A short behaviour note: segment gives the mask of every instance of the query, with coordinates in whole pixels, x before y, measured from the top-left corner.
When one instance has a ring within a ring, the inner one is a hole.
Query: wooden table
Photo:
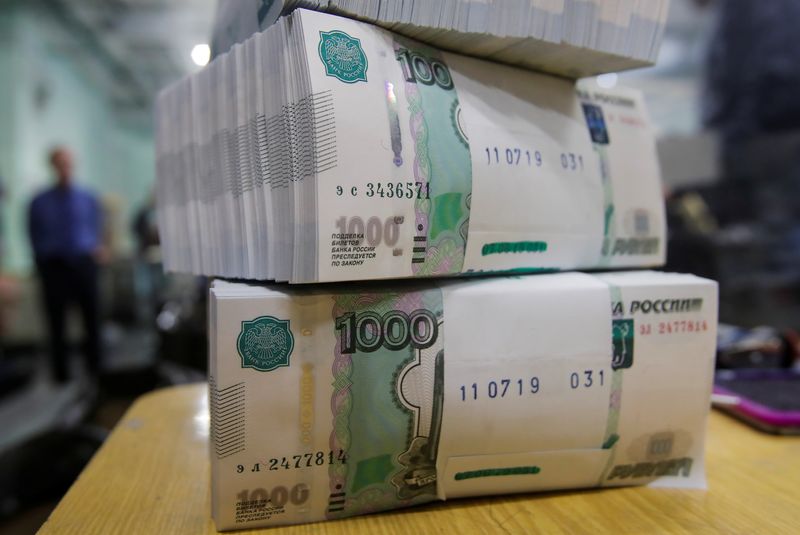
[[[452,501],[338,521],[272,529],[261,533],[401,533],[595,533],[800,533],[800,439],[765,435],[716,412],[711,415],[707,451],[708,491],[652,489],[643,487],[534,494]],[[200,534],[216,532],[209,510],[208,415],[205,384],[167,388],[144,396],[134,404],[40,530],[44,534]]]

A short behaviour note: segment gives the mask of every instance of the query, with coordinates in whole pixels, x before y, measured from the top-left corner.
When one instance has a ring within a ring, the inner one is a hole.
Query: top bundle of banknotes
[[[297,8],[306,8],[345,16],[378,25],[400,34],[434,45],[439,48],[572,78],[577,78],[641,67],[655,62],[663,35],[669,4],[668,0],[447,0],[443,1],[417,0],[380,1],[370,0],[220,0],[214,31],[213,47],[215,53],[226,52],[233,44],[242,42],[254,33],[264,30],[281,16]]]
[[[299,283],[553,270],[658,266],[664,262],[665,218],[654,139],[641,96],[632,90],[602,90],[592,81],[579,82],[444,51],[371,24],[316,11],[298,9],[216,58],[208,67],[162,91],[157,103],[157,159],[159,219],[166,270],[217,276]],[[507,22],[510,15],[491,15]]]

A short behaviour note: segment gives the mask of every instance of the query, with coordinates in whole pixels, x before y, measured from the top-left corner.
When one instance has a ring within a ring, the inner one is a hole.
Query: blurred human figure
[[[53,374],[56,382],[67,382],[70,378],[65,332],[66,313],[70,304],[77,304],[81,312],[85,334],[84,349],[88,371],[93,377],[100,371],[101,353],[99,327],[98,262],[102,255],[102,210],[98,199],[89,191],[76,185],[73,178],[73,157],[65,147],[57,147],[50,152],[50,162],[55,175],[55,184],[37,195],[29,206],[29,233],[38,272],[41,282],[50,335],[50,355]]]
[[[757,218],[783,227],[796,225],[800,213],[800,30],[800,3],[796,0],[772,0],[765,2],[746,0],[726,0],[714,2],[694,0],[701,5],[713,3],[718,11],[717,23],[709,45],[706,74],[706,91],[703,109],[703,119],[706,126],[720,133],[722,170],[726,179],[734,180],[751,192]]]
[[[716,3],[718,11],[717,23],[709,46],[706,82],[707,96],[704,108],[705,123],[721,132],[726,148],[732,149],[762,134],[796,129],[800,128],[800,34],[800,3],[795,0],[771,0],[767,2],[754,2],[750,0],[725,0]]]
[[[133,224],[133,230],[137,238],[139,253],[141,256],[151,258],[158,255],[158,248],[160,243],[155,202],[155,196],[151,193],[145,202],[136,213]]]
[[[6,309],[18,299],[18,290],[15,280],[3,274],[4,264],[4,255],[3,230],[0,226],[0,359],[3,355],[3,349],[2,336],[5,332],[7,320],[6,319]],[[0,175],[0,223],[2,226],[3,217],[3,207],[5,199],[5,190],[3,182],[2,175]]]
[[[159,307],[164,277],[161,261],[160,239],[157,222],[155,195],[151,193],[137,212],[134,218],[132,229],[137,239],[138,248],[137,263],[137,291],[144,306],[140,313],[140,319],[147,324],[153,323]]]
[[[4,218],[4,209],[6,192],[3,174],[0,174],[0,270],[2,270],[4,266],[5,243],[4,240],[5,234],[3,226]]]
[[[5,333],[7,325],[7,310],[19,300],[19,289],[16,281],[12,278],[0,273],[0,357],[2,357],[3,348],[2,337]]]

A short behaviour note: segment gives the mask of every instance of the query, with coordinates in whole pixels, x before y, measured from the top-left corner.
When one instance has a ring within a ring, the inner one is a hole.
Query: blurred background
[[[160,88],[207,63],[215,0],[0,0],[0,441],[0,533],[34,533],[131,402],[142,393],[163,386],[206,379],[205,296],[209,282],[189,276],[166,275],[161,271],[153,196],[154,174],[153,101]],[[695,273],[720,280],[720,320],[730,326],[722,329],[719,366],[789,366],[797,351],[800,285],[800,69],[800,5],[794,0],[764,2],[672,0],[666,35],[656,67],[599,77],[597,84],[634,86],[644,91],[657,134],[670,224],[668,269]],[[66,266],[74,278],[62,282],[81,305],[66,312],[62,352],[70,355],[66,370],[54,370],[48,329],[63,298],[43,276],[55,267],[41,259],[51,245],[41,229],[53,224],[45,215],[62,201],[36,196],[62,179],[80,187],[83,195],[67,202],[89,224],[65,238],[86,257],[86,264]],[[82,343],[85,321],[96,327],[97,346]]]

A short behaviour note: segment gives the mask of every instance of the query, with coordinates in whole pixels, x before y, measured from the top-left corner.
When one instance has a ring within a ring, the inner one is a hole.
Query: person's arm
[[[97,196],[92,194],[91,198],[92,210],[92,224],[93,230],[96,240],[96,245],[94,253],[95,260],[100,264],[106,264],[109,260],[109,248],[107,245],[107,238],[104,226],[104,216],[102,204]]]
[[[28,229],[29,237],[34,254],[34,256],[38,256],[39,254],[42,233],[41,228],[39,212],[39,197],[35,197],[30,203],[28,211]]]
[[[19,299],[20,293],[17,281],[13,278],[0,273],[0,334],[4,334],[6,326],[9,324],[7,313]]]
[[[721,129],[727,139],[734,141],[744,140],[771,128],[771,123],[790,122],[797,117],[800,106],[796,95],[800,69],[796,60],[800,37],[797,30],[800,19],[800,4],[795,0],[771,0],[767,2],[754,2],[750,0],[725,0],[719,4],[720,16],[708,57],[704,119],[706,126]]]
[[[709,46],[709,53],[707,58],[706,91],[703,114],[703,123],[710,128],[721,128],[726,137],[738,138],[752,127],[754,112],[754,99],[753,80],[756,75],[758,56],[757,49],[762,36],[757,33],[758,26],[756,21],[760,5],[752,0],[725,0],[717,7],[720,11],[713,37]]]

